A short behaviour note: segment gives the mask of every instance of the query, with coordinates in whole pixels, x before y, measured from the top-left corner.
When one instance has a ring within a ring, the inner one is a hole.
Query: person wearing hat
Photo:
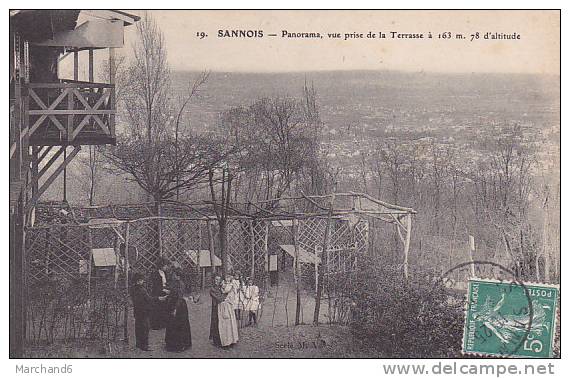
[[[173,263],[169,280],[169,287],[170,293],[166,302],[166,308],[168,309],[169,317],[166,325],[165,342],[167,351],[177,352],[181,352],[191,347],[192,343],[188,306],[186,300],[183,295],[185,286],[180,278],[182,274],[181,267]],[[196,303],[196,300],[192,297],[193,302]]]
[[[167,280],[167,275],[170,264],[168,260],[164,258],[160,258],[156,265],[157,269],[151,273],[150,280],[150,295],[154,297],[165,296],[170,293],[169,287],[170,283]],[[156,303],[153,310],[150,315],[150,323],[153,330],[165,329],[169,315],[166,306],[162,303]]]
[[[133,303],[135,323],[135,331],[136,347],[145,351],[151,351],[148,344],[148,338],[150,327],[150,316],[157,303],[161,302],[166,300],[166,296],[162,296],[154,297],[149,295],[144,285],[144,276],[139,273],[133,273],[133,280],[134,284],[131,289],[131,296]]]

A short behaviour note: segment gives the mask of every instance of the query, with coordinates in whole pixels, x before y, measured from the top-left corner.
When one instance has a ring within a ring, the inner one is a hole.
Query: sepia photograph
[[[14,359],[265,359],[452,359],[561,358],[561,10],[205,10],[9,9],[9,358]],[[16,373],[66,373],[44,363],[43,369],[16,361]]]

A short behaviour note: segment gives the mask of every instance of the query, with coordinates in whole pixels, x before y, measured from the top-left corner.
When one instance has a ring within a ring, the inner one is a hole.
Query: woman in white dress
[[[238,333],[238,327],[234,308],[237,297],[232,281],[232,277],[228,275],[222,284],[221,289],[222,293],[226,295],[225,299],[218,305],[218,314],[219,330],[221,346],[225,347],[230,346],[238,342],[239,338]]]
[[[258,286],[254,285],[251,279],[247,276],[246,281],[245,288],[243,292],[245,299],[245,309],[248,313],[248,325],[251,325],[252,321],[257,326],[257,313],[260,307],[259,292]]]

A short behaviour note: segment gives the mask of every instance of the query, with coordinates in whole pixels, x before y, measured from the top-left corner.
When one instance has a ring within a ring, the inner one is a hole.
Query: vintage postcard
[[[466,358],[470,356],[560,358],[561,200],[560,10],[167,10],[11,9],[9,13],[9,176],[10,358]],[[23,362],[16,373],[37,372]]]

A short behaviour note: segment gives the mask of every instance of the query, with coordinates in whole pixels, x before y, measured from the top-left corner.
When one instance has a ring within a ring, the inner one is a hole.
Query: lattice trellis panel
[[[161,243],[160,238],[160,224],[158,219],[145,219],[143,220],[131,222],[129,227],[129,248],[136,248],[136,257],[135,261],[129,261],[130,266],[134,271],[143,272],[141,273],[149,272],[156,267],[156,264],[160,256]]]
[[[251,255],[251,238],[247,221],[237,220],[229,220],[226,225],[227,229],[227,240],[226,253],[231,267],[234,271],[247,272],[251,260],[247,257]]]
[[[266,222],[249,220],[230,220],[227,224],[227,246],[226,251],[231,265],[234,271],[239,271],[243,275],[252,277],[256,282],[260,283],[264,281],[266,274],[267,235],[268,229]]]
[[[86,266],[89,260],[90,252],[89,229],[85,227],[59,225],[55,225],[49,228],[36,228],[28,229],[26,236],[26,257],[27,267],[26,274],[27,282],[30,284],[49,278],[56,276],[62,278],[71,279],[81,277],[80,266]]]
[[[298,240],[299,246],[304,249],[310,253],[314,251],[315,247],[320,245],[322,247],[325,235],[327,220],[323,218],[309,218],[299,221]]]
[[[171,261],[179,264],[184,275],[183,280],[192,287],[198,287],[200,282],[200,270],[199,265],[194,262],[190,256],[190,252],[209,248],[204,248],[205,244],[203,239],[208,237],[205,222],[194,220],[169,219],[161,221],[162,251],[162,256]]]
[[[352,271],[356,266],[355,261],[355,257],[354,248],[348,248],[332,246],[327,250],[327,262],[326,273],[344,273]]]
[[[124,235],[124,225],[109,225],[109,227],[103,227],[91,228],[91,242],[93,248],[117,248],[120,242],[122,242],[122,238],[117,235]]]
[[[268,274],[268,253],[267,255],[268,247],[268,236],[269,226],[267,222],[263,221],[253,221],[252,223],[254,238],[254,274],[249,273],[258,285],[259,286],[264,286],[260,284],[264,281]]]
[[[369,246],[369,221],[362,219],[355,225],[353,233],[354,233],[355,249],[357,255],[362,254],[367,254]]]
[[[357,219],[357,223],[353,224],[345,219],[332,219],[330,224],[329,237],[326,258],[327,264],[325,268],[325,291],[334,294],[337,290],[335,282],[349,282],[357,270],[358,256],[368,251],[368,222],[363,219]],[[323,259],[323,246],[327,222],[326,218],[310,218],[299,222],[299,245],[309,253],[317,251],[317,255]],[[314,266],[303,266],[301,272],[304,281],[314,286],[315,276]]]
[[[280,256],[282,252],[280,245],[293,245],[293,230],[291,224],[284,222],[280,224],[279,221],[268,222],[268,255],[276,255]],[[280,260],[279,263],[283,263]]]
[[[329,241],[329,246],[333,246],[336,248],[346,248],[354,246],[354,234],[349,222],[345,220],[341,219],[336,219],[331,222],[331,227]]]

